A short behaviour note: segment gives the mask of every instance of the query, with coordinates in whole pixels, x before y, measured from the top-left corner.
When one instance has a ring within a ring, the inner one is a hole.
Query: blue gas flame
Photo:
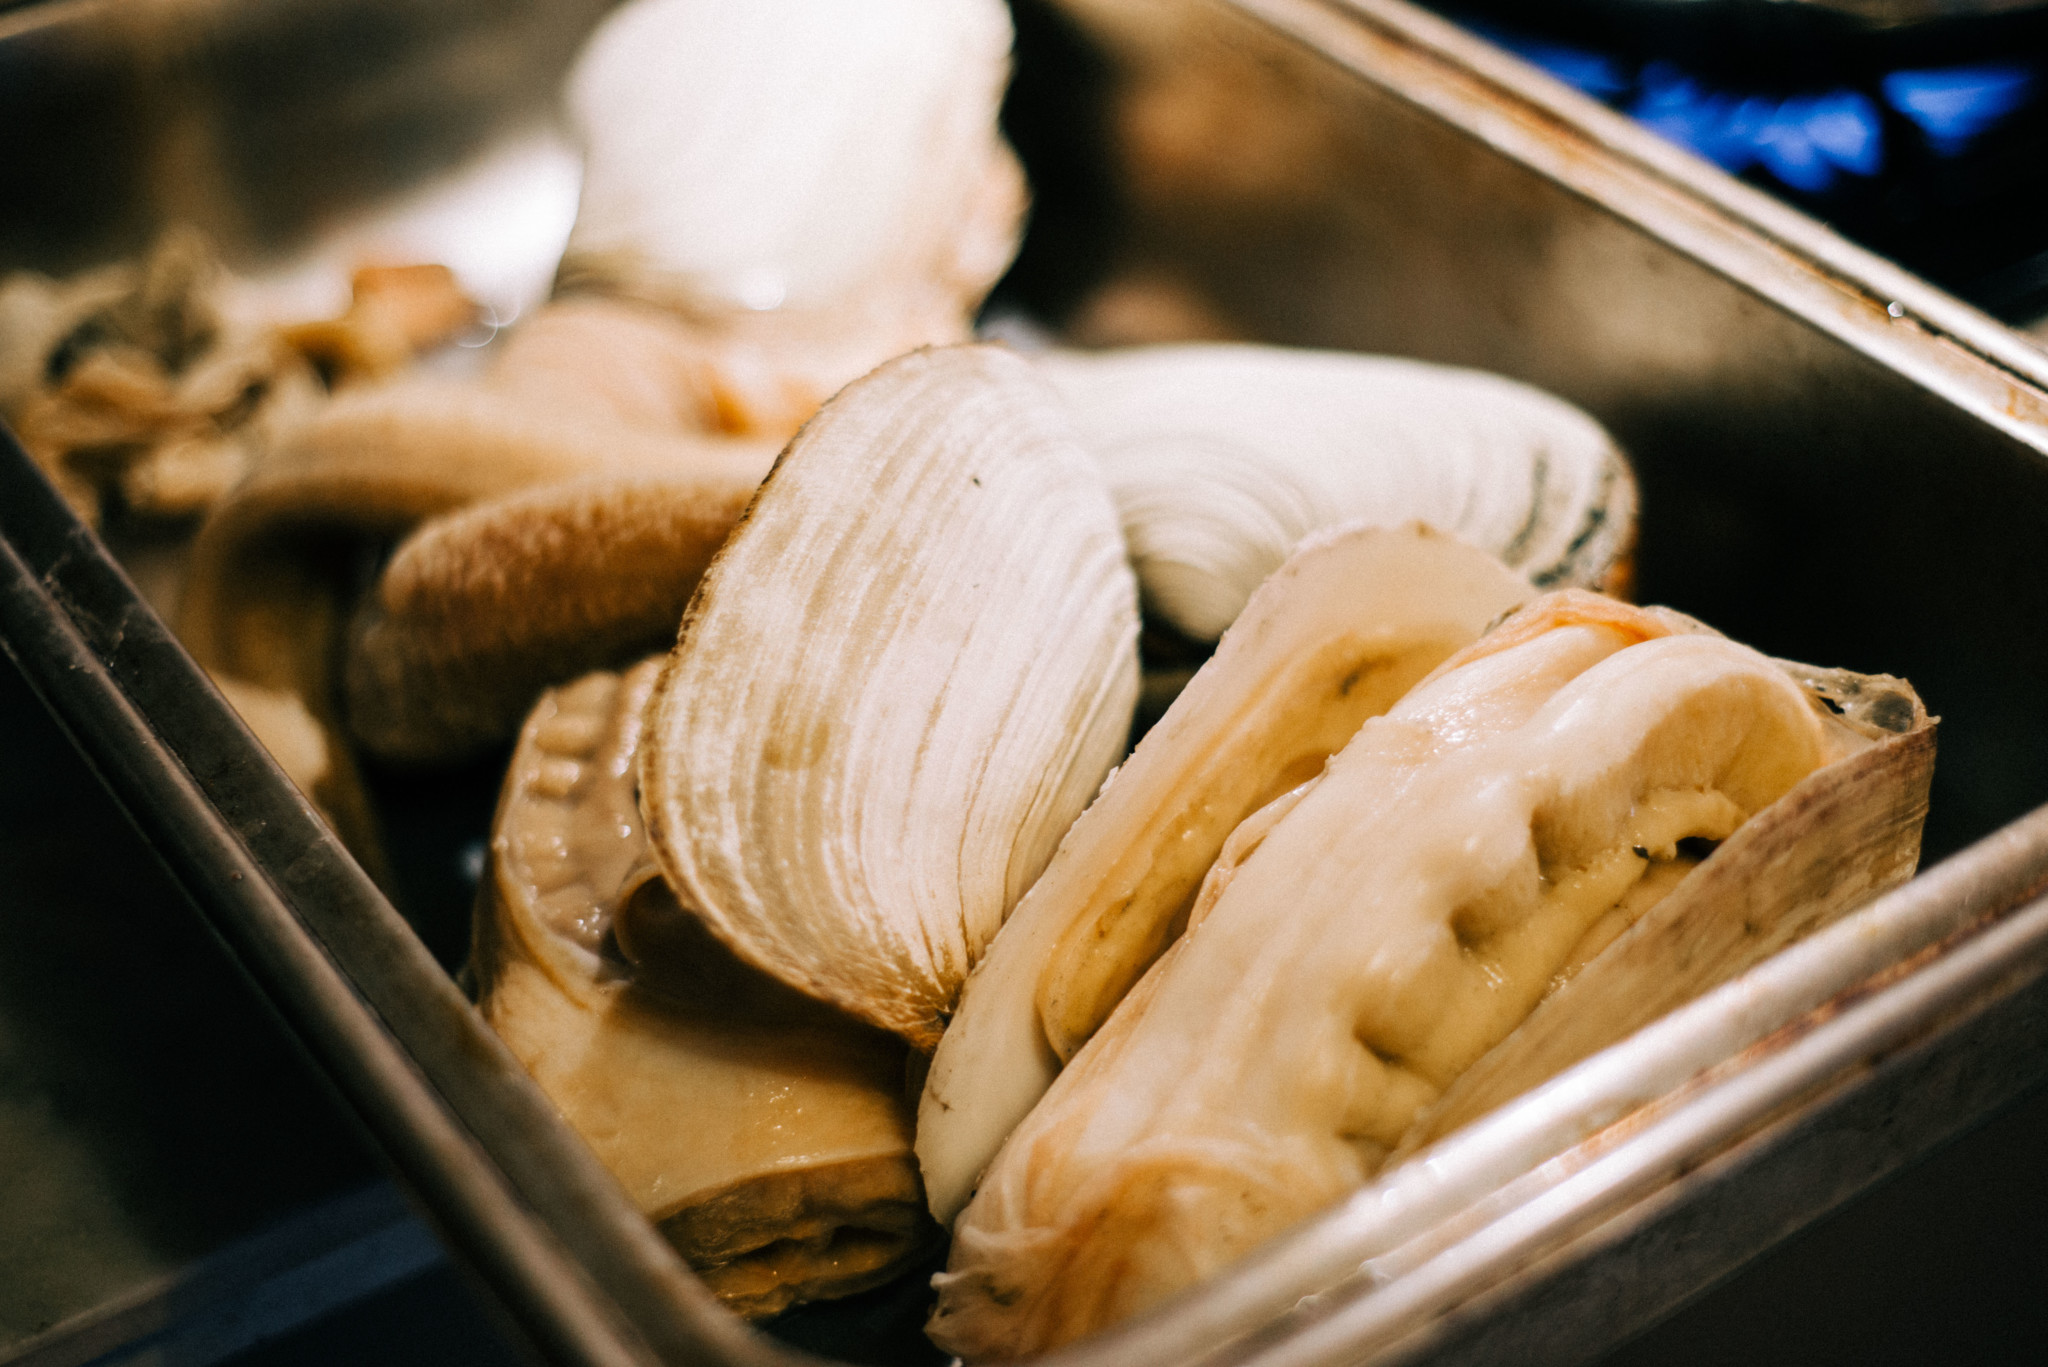
[[[1936,152],[1951,157],[2031,101],[2037,89],[2039,72],[2031,65],[2019,61],[1937,69],[1896,71],[1883,78],[1881,86],[1886,103],[1920,127]]]
[[[1829,189],[1842,171],[1867,178],[1881,170],[1884,159],[1882,121],[1875,102],[1859,91],[1846,88],[1783,99],[1713,91],[1669,62],[1652,62],[1643,69],[1629,113],[1656,132],[1703,155],[1735,174],[1759,163],[1787,186],[1813,194]]]
[[[1758,165],[1788,187],[1815,195],[1831,189],[1843,174],[1869,178],[1882,171],[1885,161],[1884,119],[1875,97],[1851,86],[1786,97],[1717,89],[1667,59],[1648,62],[1638,69],[1610,55],[1534,37],[1489,23],[1466,21],[1479,33],[1583,92],[1624,110],[1659,134],[1736,174]],[[1952,158],[2032,101],[2043,83],[2039,63],[2007,62],[1892,72],[1877,84],[1884,103],[1920,130],[1936,155]]]

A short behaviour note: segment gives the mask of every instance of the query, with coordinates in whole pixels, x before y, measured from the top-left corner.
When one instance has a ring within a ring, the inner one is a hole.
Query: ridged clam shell
[[[964,340],[966,319],[1014,254],[1024,201],[1021,174],[995,123],[1009,69],[1010,21],[999,0],[631,0],[595,31],[567,80],[567,109],[586,152],[583,196],[560,275],[561,287],[648,299],[706,326],[774,333],[791,328],[815,340],[865,334],[889,339],[838,382],[914,345]]]
[[[1315,776],[1367,718],[1384,712],[1421,677],[1535,590],[1489,555],[1417,525],[1398,529],[1347,527],[1314,534],[1258,589],[1210,658],[1076,823],[973,974],[934,1057],[920,1106],[917,1151],[933,1213],[949,1223],[1002,1141],[1184,924],[1198,887],[1234,828],[1275,796]]]
[[[1239,851],[1226,885],[1197,903],[1187,932],[1127,998],[1006,1144],[959,1223],[931,1332],[941,1346],[969,1358],[1023,1356],[1079,1337],[1167,1299],[1358,1185],[1477,1060],[1502,1042],[1565,974],[1595,981],[1601,957],[1658,934],[1656,910],[1677,898],[1698,926],[1809,920],[1798,907],[1879,847],[1888,878],[1911,873],[1930,749],[1921,734],[1912,764],[1870,767],[1873,747],[1895,744],[1843,723],[1783,667],[1678,617],[1572,593],[1542,599],[1440,668],[1383,717],[1368,722],[1313,786]],[[1724,842],[1700,862],[1693,841]],[[1654,967],[1613,981],[1647,982]],[[1693,986],[1677,962],[1662,969]]]
[[[1051,352],[1037,357],[1108,476],[1149,608],[1197,639],[1215,639],[1300,539],[1320,527],[1358,520],[1389,527],[1419,520],[1493,554],[1541,587],[1625,588],[1634,538],[1635,486],[1626,461],[1597,422],[1561,399],[1504,377],[1401,359],[1259,346],[1218,344],[1165,346],[1099,353]]]
[[[496,817],[473,958],[483,1015],[628,1192],[728,1306],[748,1315],[773,1314],[797,1300],[849,1294],[890,1278],[931,1239],[909,1151],[910,1124],[901,1089],[905,1050],[900,1042],[828,1009],[739,963],[679,910],[663,885],[644,877],[645,846],[633,791],[634,761],[659,662],[650,661],[623,674],[592,674],[545,695],[522,727]]]
[[[271,695],[277,703],[244,714],[266,744],[279,753],[316,743],[331,757],[323,780],[310,790],[358,857],[375,865],[379,841],[354,769],[335,667],[343,652],[358,557],[429,519],[523,490],[580,479],[656,476],[708,479],[713,472],[765,468],[774,447],[686,428],[693,403],[687,359],[657,344],[669,330],[644,320],[645,308],[586,301],[536,320],[525,342],[508,348],[481,383],[414,378],[346,391],[276,437],[254,469],[208,516],[195,539],[176,626],[189,650],[237,698]],[[507,740],[538,687],[513,700],[492,742]],[[582,657],[574,667],[537,683],[558,682],[617,657]],[[448,758],[431,743],[406,747],[408,758]],[[469,568],[469,581],[504,570],[481,564]],[[418,686],[431,692],[444,680],[422,672]],[[581,355],[580,367],[560,365],[564,353]],[[305,723],[281,728],[274,721],[288,715]],[[385,668],[386,675],[410,666],[402,659]],[[442,605],[444,615],[467,606],[457,601]],[[420,647],[446,653],[453,644]]]
[[[1135,590],[1107,494],[1052,397],[1025,361],[993,347],[920,351],[890,363],[837,395],[788,448],[743,524],[703,577],[652,709],[641,796],[664,874],[738,954],[788,982],[929,1048],[972,965],[1123,749],[1137,687]]]

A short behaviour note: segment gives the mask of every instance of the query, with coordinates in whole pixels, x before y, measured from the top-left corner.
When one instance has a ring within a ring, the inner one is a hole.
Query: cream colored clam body
[[[1137,687],[1135,590],[1100,474],[1074,441],[1057,404],[1025,361],[995,347],[964,347],[915,353],[888,364],[839,394],[793,442],[701,584],[653,707],[641,796],[664,872],[708,924],[744,957],[798,987],[930,1048],[970,967],[1123,750]]]
[[[1789,672],[1840,717],[1830,728],[1840,759],[1802,781],[1776,803],[1768,819],[1745,823],[1705,863],[1631,923],[1599,925],[1574,952],[1568,980],[1548,995],[1515,1031],[1470,1067],[1408,1128],[1390,1161],[1397,1161],[1535,1087],[1914,874],[1932,777],[1936,727],[1910,686],[1893,677],[1788,665]]]
[[[1811,821],[1806,806],[1773,806],[1809,777],[1850,769],[1873,742],[1842,727],[1777,664],[1677,617],[1571,595],[1541,600],[1428,678],[1383,717],[1368,721],[1315,785],[1273,820],[1248,825],[1196,906],[1190,925],[1007,1142],[960,1221],[931,1331],[941,1345],[970,1358],[1020,1356],[1071,1340],[1159,1303],[1350,1190],[1379,1166],[1430,1104],[1513,1029],[1583,955],[1688,883],[1698,841],[1726,841],[1747,819]]]
[[[1422,676],[1534,590],[1487,554],[1418,526],[1390,529],[1354,526],[1312,535],[1257,591],[1207,662],[1071,830],[967,984],[957,1013],[939,1044],[920,1104],[917,1149],[934,1215],[950,1222],[1004,1138],[1183,925],[1199,884],[1238,823],[1280,793],[1314,777],[1366,719],[1384,712]]]
[[[1109,478],[1148,604],[1189,636],[1214,640],[1300,539],[1320,527],[1356,520],[1392,527],[1419,520],[1492,553],[1542,587],[1625,588],[1634,536],[1635,488],[1627,463],[1598,422],[1559,398],[1501,376],[1402,359],[1246,345],[1176,345],[1097,353],[1048,353],[1038,359]]]
[[[674,933],[691,925],[658,882],[634,876],[646,853],[633,792],[633,762],[657,665],[651,661],[623,675],[593,674],[546,694],[525,723],[494,824],[491,864],[476,931],[481,1011],[573,1127],[722,1300],[750,1316],[772,1313],[799,1299],[846,1294],[892,1277],[931,1237],[909,1152],[910,1118],[900,1090],[905,1048],[888,1036],[831,1011],[740,964],[709,936]],[[607,935],[631,948],[630,960],[606,949]]]

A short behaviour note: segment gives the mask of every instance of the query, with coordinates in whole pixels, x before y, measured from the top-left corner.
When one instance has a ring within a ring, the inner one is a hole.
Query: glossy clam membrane
[[[930,1049],[968,971],[1124,748],[1137,690],[1136,593],[1106,489],[1043,383],[1024,361],[996,347],[920,351],[887,364],[833,398],[791,445],[697,590],[652,706],[640,784],[652,842],[665,876],[734,952],[786,982]]]
[[[623,674],[594,673],[544,695],[523,726],[492,833],[491,862],[477,921],[474,960],[483,1014],[563,1115],[717,1295],[743,1315],[770,1315],[799,1300],[853,1293],[891,1278],[934,1238],[912,1159],[902,1043],[800,995],[739,962],[686,913],[650,868],[633,788],[633,768],[659,663],[651,660]]]
[[[1200,670],[1068,833],[1050,866],[1027,894],[971,977],[933,1060],[919,1108],[917,1150],[935,1216],[950,1223],[1004,1138],[1186,922],[1198,888],[1234,829],[1255,811],[1315,775],[1367,718],[1382,713],[1430,670],[1536,591],[1486,553],[1418,525],[1392,529],[1353,525],[1314,534],[1259,588]]]
[[[1925,714],[1897,680],[1875,690],[1909,702],[1904,734],[1839,718],[1800,674],[1676,615],[1569,592],[1540,599],[1446,663],[1356,736],[1275,818],[1248,824],[1212,873],[1187,927],[1010,1137],[960,1220],[930,1331],[941,1346],[969,1358],[1017,1357],[1070,1341],[1160,1303],[1351,1190],[1402,1151],[1472,1066],[1504,1042],[1549,993],[1576,995],[1573,1016],[1609,1012],[1603,978],[1625,994],[1659,968],[1609,974],[1639,944],[1750,923],[1749,952],[1818,919],[1804,904],[1850,864],[1884,852],[1856,892],[1912,872],[1932,750]],[[1750,960],[1739,948],[1698,969],[1670,960],[1660,966],[1690,996]],[[1548,1063],[1509,1067],[1494,1102],[1539,1079]]]
[[[1836,717],[1830,727],[1844,756],[1801,781],[1772,807],[1768,819],[1744,823],[1687,877],[1631,922],[1612,915],[1589,932],[1559,975],[1562,980],[1514,1032],[1459,1077],[1406,1131],[1390,1162],[1404,1159],[1465,1123],[1511,1100],[1913,875],[1932,774],[1936,729],[1911,686],[1896,678],[1775,662]],[[1667,878],[1688,865],[1672,860]]]

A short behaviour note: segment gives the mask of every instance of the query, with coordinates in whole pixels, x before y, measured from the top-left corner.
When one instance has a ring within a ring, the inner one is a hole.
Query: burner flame
[[[1843,89],[1780,100],[1762,96],[1738,96],[1711,90],[1669,62],[1652,62],[1642,70],[1638,97],[1627,111],[1652,130],[1703,155],[1734,174],[1759,163],[1787,186],[1813,194],[1828,190],[1842,171],[1868,178],[1882,169],[1884,158],[1881,117],[1875,102],[1857,90]]]
[[[1652,60],[1636,71],[1624,59],[1467,19],[1468,27],[1579,90],[1628,113],[1660,135],[1737,174],[1759,165],[1784,185],[1809,194],[1826,193],[1844,173],[1867,179],[1881,173],[1885,164],[1884,116],[1872,94],[1850,87],[1786,97],[1715,89],[1669,60]],[[1893,71],[1876,83],[1884,103],[1920,130],[1935,155],[1954,158],[2033,99],[2042,81],[2037,63],[2009,61],[1932,69]]]
[[[2030,63],[2006,62],[1972,66],[1896,71],[1884,77],[1881,86],[1886,103],[1921,128],[1935,152],[1952,157],[1966,148],[1968,144],[2032,100],[2040,75]]]

